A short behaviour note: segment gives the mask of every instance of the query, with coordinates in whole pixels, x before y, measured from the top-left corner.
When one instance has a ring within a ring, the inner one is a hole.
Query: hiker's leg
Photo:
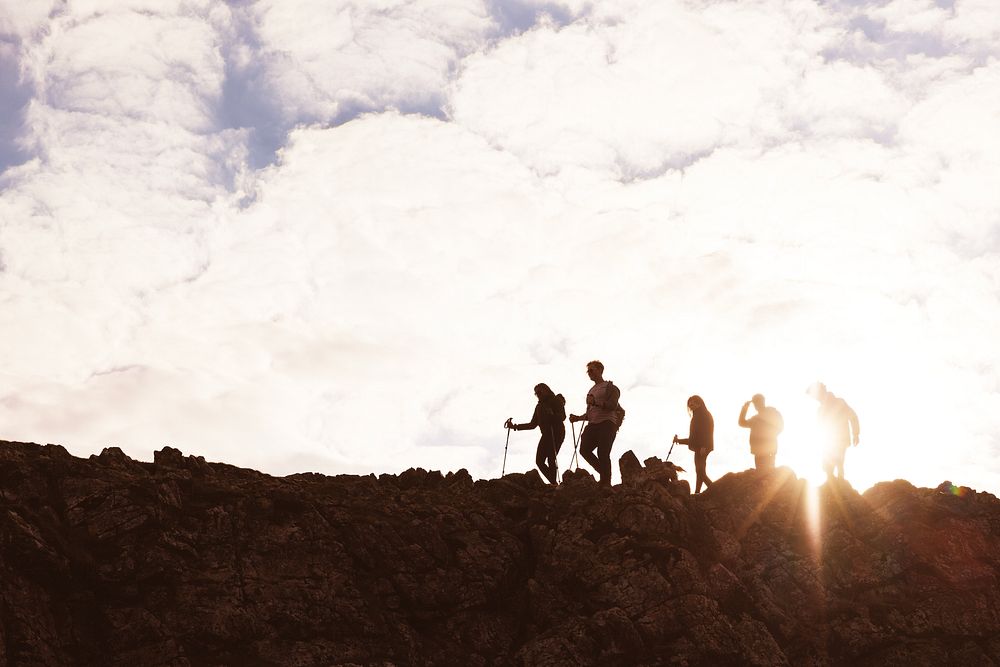
[[[566,434],[565,427],[560,425],[553,433],[554,441],[554,451],[557,456],[564,442]]]
[[[551,445],[551,458],[550,462],[553,474],[553,484],[558,484],[559,469],[557,457],[565,438],[565,428],[560,426],[551,435],[550,441]]]
[[[600,474],[600,483],[609,487],[611,484],[612,466],[610,456],[616,433],[612,422],[602,422],[600,425],[606,427],[602,429],[602,436],[598,451],[598,456],[601,466],[599,470]]]
[[[694,490],[695,493],[701,493],[701,484],[709,477],[705,473],[705,460],[707,457],[703,449],[697,449],[694,453],[694,477],[695,475]]]
[[[600,463],[594,451],[599,445],[599,433],[594,424],[587,424],[580,438],[580,454],[584,459],[595,471],[599,472],[600,468]]]
[[[552,464],[551,439],[547,434],[543,432],[538,444],[536,451],[536,464],[543,476],[551,483],[555,483],[555,471]]]
[[[696,492],[700,491],[701,486],[704,482],[706,489],[710,487],[712,483],[711,479],[708,477],[706,469],[707,463],[707,458],[710,452],[707,450],[698,450],[695,455],[696,472],[697,476],[696,488]]]
[[[551,449],[551,445],[547,443],[546,445],[547,451],[546,462],[548,473],[546,476],[552,484],[558,484],[557,475],[557,470],[555,454]]]
[[[700,493],[705,475],[704,467],[705,465],[705,459],[702,455],[702,450],[696,450],[694,454],[694,459],[696,475],[696,480],[695,493]]]
[[[828,450],[824,453],[822,466],[828,481],[834,478],[834,470],[836,466],[836,457],[834,453]]]

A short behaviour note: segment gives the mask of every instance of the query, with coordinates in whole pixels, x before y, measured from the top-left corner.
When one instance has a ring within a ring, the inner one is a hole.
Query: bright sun
[[[947,455],[935,439],[937,433],[948,433],[947,414],[926,410],[915,419],[914,405],[926,404],[927,400],[911,396],[912,389],[903,385],[891,387],[866,385],[860,382],[853,386],[845,382],[842,386],[828,385],[831,391],[848,402],[858,415],[860,426],[860,444],[848,448],[845,461],[846,480],[860,492],[879,482],[901,478],[908,479],[920,485],[936,484],[943,480],[945,472],[939,472],[941,457]],[[767,396],[768,404],[780,409],[785,421],[785,431],[780,435],[777,464],[792,468],[797,476],[817,485],[827,481],[822,466],[821,440],[817,418],[818,403],[797,386],[797,391]],[[745,430],[740,440],[740,446],[747,441]]]
[[[791,467],[800,478],[804,478],[815,485],[825,482],[825,474],[822,469],[822,455],[816,417],[817,403],[803,394],[802,398],[790,400],[786,397],[786,404],[779,407],[784,418],[785,428],[779,439],[780,446],[778,456],[778,464]]]

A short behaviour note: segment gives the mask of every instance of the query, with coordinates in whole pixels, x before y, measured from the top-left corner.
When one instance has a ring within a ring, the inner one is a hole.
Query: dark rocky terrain
[[[861,496],[845,484],[827,485],[811,496],[790,471],[730,473],[698,497],[669,465],[650,459],[644,467],[629,453],[622,457],[623,485],[603,490],[581,471],[558,489],[546,488],[534,472],[475,482],[465,471],[447,474],[412,469],[398,476],[363,477],[304,474],[280,478],[180,454],[170,447],[155,453],[155,463],[135,462],[113,447],[87,460],[72,457],[62,447],[3,442],[0,447],[0,665],[843,665],[1000,664],[1000,501],[969,489],[922,489],[901,481],[879,484]],[[819,524],[809,521],[818,504]]]

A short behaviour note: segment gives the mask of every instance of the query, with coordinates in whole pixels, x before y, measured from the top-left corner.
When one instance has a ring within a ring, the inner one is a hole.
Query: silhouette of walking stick
[[[557,486],[559,482],[558,469],[558,462],[557,458],[558,454],[555,446],[554,433],[553,431],[550,431],[550,438],[552,449],[552,458],[554,474]]]
[[[512,418],[510,418],[505,422],[504,426],[507,430],[504,457],[501,477],[505,476],[505,467],[509,443],[509,439],[511,430]]]
[[[578,470],[578,446],[579,442],[576,434],[575,427],[575,422],[571,421],[571,425],[573,436],[574,446],[574,450],[573,455],[570,462],[569,467],[573,467],[574,470]],[[581,426],[581,432],[580,437],[582,438],[583,429]]]
[[[677,436],[675,435],[670,447],[668,451],[668,454],[664,462],[668,462],[673,449],[675,444],[677,443]]]

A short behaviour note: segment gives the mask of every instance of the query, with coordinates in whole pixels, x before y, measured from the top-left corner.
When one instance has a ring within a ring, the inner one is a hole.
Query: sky
[[[1000,19],[993,0],[601,0],[215,0],[0,0],[0,439],[61,444],[80,457],[114,445],[141,461],[163,446],[275,474],[395,473],[416,466],[497,478],[503,465],[507,417],[528,422],[538,381],[565,395],[571,412],[583,411],[588,360],[601,359],[628,412],[612,455],[666,456],[672,435],[687,433],[686,397],[699,393],[716,419],[716,449],[707,466],[711,477],[753,466],[745,431],[736,424],[741,404],[760,391],[786,418],[777,461],[818,480],[809,384],[821,380],[859,413],[862,441],[847,454],[846,476],[858,489],[899,477],[929,487],[946,480],[993,492],[1000,490]],[[530,470],[538,432],[510,435],[506,470]],[[670,459],[692,471],[691,452],[676,448]],[[569,435],[558,462],[565,469],[573,450]]]

